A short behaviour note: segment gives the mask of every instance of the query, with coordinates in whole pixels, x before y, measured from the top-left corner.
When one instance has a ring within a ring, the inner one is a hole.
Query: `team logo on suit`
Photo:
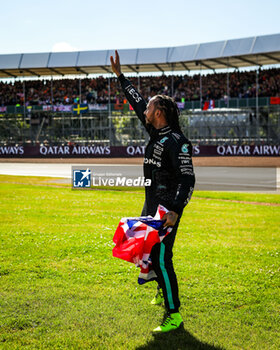
[[[181,149],[183,153],[188,153],[188,144],[184,144]]]

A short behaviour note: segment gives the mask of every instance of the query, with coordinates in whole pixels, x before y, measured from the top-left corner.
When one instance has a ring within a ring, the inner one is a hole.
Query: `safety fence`
[[[0,115],[0,144],[33,144],[37,143],[50,144],[84,143],[117,146],[144,145],[148,137],[143,126],[132,110],[125,113],[121,111],[104,111],[100,110],[74,116],[71,112],[50,112],[33,111],[25,115],[21,113]],[[182,111],[180,118],[180,124],[185,135],[195,144],[207,145],[232,144],[264,144],[275,145],[280,143],[280,109],[277,105],[268,107],[262,107],[257,110],[253,108],[225,109]]]

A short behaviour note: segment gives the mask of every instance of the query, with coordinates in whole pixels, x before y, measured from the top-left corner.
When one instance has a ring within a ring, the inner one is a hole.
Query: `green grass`
[[[133,265],[112,257],[112,237],[120,217],[140,215],[144,197],[143,191],[130,192],[122,191],[73,191],[68,186],[54,187],[46,179],[0,176],[0,349],[197,349],[280,349],[279,327],[280,321],[280,233],[279,225],[280,207],[231,202],[223,199],[250,202],[280,203],[278,195],[245,194],[210,192],[195,192],[194,197],[185,210],[178,232],[174,248],[174,263],[179,283],[182,316],[185,322],[184,328],[177,332],[154,337],[150,331],[162,321],[164,308],[148,305],[155,294],[155,282],[142,286],[137,285],[138,269]]]
[[[195,196],[198,198],[220,199],[227,200],[245,201],[250,202],[258,202],[267,203],[280,204],[280,195],[274,194],[273,195],[269,194],[247,193],[230,192],[200,191],[196,191]]]

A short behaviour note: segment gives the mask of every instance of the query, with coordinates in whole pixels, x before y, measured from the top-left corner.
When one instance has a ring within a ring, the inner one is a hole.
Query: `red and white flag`
[[[135,264],[135,265],[141,269],[138,279],[138,284],[143,284],[156,278],[156,274],[152,268],[152,263],[150,256],[151,251],[154,244],[159,243],[172,231],[172,227],[166,228],[162,227],[164,223],[163,216],[169,211],[161,205],[159,205],[155,217],[147,216],[132,218],[122,218],[120,221],[113,238],[113,242],[116,244],[113,250],[113,256]]]

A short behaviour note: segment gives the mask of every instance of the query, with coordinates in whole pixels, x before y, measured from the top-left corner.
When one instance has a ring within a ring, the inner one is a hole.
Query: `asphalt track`
[[[195,166],[196,182],[196,190],[238,191],[268,192],[280,193],[280,169],[275,167],[225,167],[221,166],[217,167],[205,167]],[[97,179],[102,178],[114,178],[118,176],[123,176],[134,179],[143,176],[142,165],[138,164],[90,164],[86,163],[82,164],[75,164],[73,159],[73,164],[65,163],[18,163],[4,162],[0,163],[0,174],[11,175],[40,176],[53,177],[62,178],[58,181],[71,183],[72,173],[73,169],[85,169],[90,168],[93,176]],[[278,190],[277,187],[277,178],[278,180]]]

